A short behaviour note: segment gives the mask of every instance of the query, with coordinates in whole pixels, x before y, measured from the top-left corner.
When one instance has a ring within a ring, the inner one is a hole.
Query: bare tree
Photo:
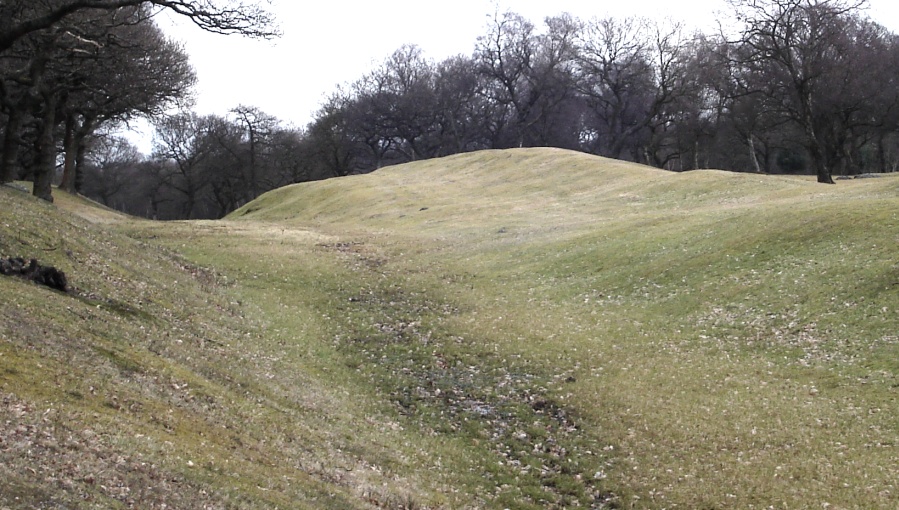
[[[507,12],[502,14],[497,13],[488,26],[488,33],[478,39],[475,56],[479,71],[486,81],[484,92],[489,100],[500,107],[495,109],[495,114],[506,113],[509,117],[504,119],[497,117],[494,121],[498,131],[495,147],[555,145],[577,145],[577,129],[571,129],[571,121],[577,122],[577,115],[562,106],[573,97],[573,63],[575,56],[575,39],[580,26],[577,20],[568,15],[546,18],[544,32],[538,32],[534,25],[517,13]],[[558,136],[566,131],[571,136]]]
[[[65,107],[64,168],[61,189],[74,193],[80,185],[80,170],[84,160],[86,147],[84,140],[107,123],[127,122],[135,116],[155,117],[186,99],[195,81],[195,75],[186,55],[179,45],[166,38],[155,24],[149,19],[147,10],[138,9],[118,26],[111,26],[92,57],[81,62],[78,67],[80,76],[77,86],[69,90]]]
[[[579,37],[577,57],[578,90],[584,97],[591,114],[585,126],[583,141],[590,150],[609,157],[631,159],[662,167],[680,154],[670,133],[684,108],[685,99],[695,92],[688,69],[692,39],[686,36],[682,24],[671,22],[655,22],[632,18],[619,21],[614,19],[595,19],[587,22]]]
[[[536,38],[534,25],[519,14],[508,12],[501,14],[497,12],[488,28],[488,33],[478,39],[475,56],[481,74],[490,80],[490,86],[484,91],[490,100],[506,107],[513,117],[509,123],[512,131],[500,147],[507,146],[521,146],[525,145],[524,130],[531,115],[531,108],[536,101],[538,92],[530,90],[528,86],[529,74],[533,67],[536,53]]]
[[[437,112],[436,127],[436,134],[439,138],[439,149],[435,156],[443,156],[492,147],[489,127],[493,118],[495,106],[483,95],[484,81],[477,71],[475,62],[471,57],[457,56],[445,60],[436,66],[434,82]]]
[[[365,120],[357,116],[357,120],[367,125],[374,137],[366,137],[380,166],[390,154],[390,163],[410,161],[432,156],[435,151],[433,133],[435,129],[437,110],[434,82],[434,64],[425,58],[420,48],[413,45],[404,45],[397,50],[381,65],[358,82],[354,88],[359,113],[364,113]],[[370,141],[380,138],[374,145]]]
[[[4,138],[3,157],[0,161],[0,182],[8,182],[17,178],[20,155],[20,150],[28,141],[22,133],[28,122],[39,118],[42,127],[47,127],[41,134],[52,136],[52,131],[56,121],[56,105],[60,88],[59,84],[46,80],[47,74],[52,74],[52,65],[57,52],[60,33],[52,33],[32,38],[14,56],[6,55],[2,60],[4,73],[0,78],[0,102],[8,115]],[[55,146],[48,141],[38,142],[39,136],[35,135],[31,140],[38,152]],[[52,164],[54,158],[37,156],[31,166],[33,171],[36,162]],[[44,103],[48,98],[54,100],[53,109],[48,108]],[[44,181],[39,188],[35,187],[36,193],[43,193]],[[46,190],[49,194],[49,180]]]
[[[738,55],[739,63],[753,73],[762,74],[778,86],[757,93],[766,94],[802,129],[806,146],[817,174],[818,182],[832,184],[833,163],[826,139],[827,121],[835,112],[829,111],[825,99],[827,82],[838,75],[848,49],[844,45],[843,31],[846,26],[845,20],[865,5],[866,0],[729,0],[741,29],[736,41],[745,50]]]
[[[154,145],[153,158],[162,163],[162,180],[166,186],[182,194],[184,199],[181,217],[188,219],[192,218],[200,198],[200,194],[209,183],[208,175],[204,175],[208,170],[206,163],[213,151],[206,134],[215,122],[213,117],[202,117],[192,113],[184,113],[164,118],[158,123]]]
[[[92,148],[90,160],[84,162],[85,167],[84,172],[91,174],[84,191],[86,195],[97,199],[106,206],[122,209],[127,195],[131,196],[138,194],[137,190],[128,189],[134,185],[135,181],[133,173],[144,159],[139,150],[126,140],[120,137],[110,136],[96,136],[91,139]]]
[[[314,119],[310,124],[307,130],[306,138],[310,146],[309,152],[320,168],[318,172],[331,177],[345,176],[350,174],[357,168],[359,156],[358,143],[350,127],[348,107],[352,100],[346,92],[338,90],[329,97],[316,114]]]
[[[33,33],[19,42],[15,51],[0,55],[0,59],[10,64],[2,78],[4,92],[1,103],[9,113],[0,176],[4,182],[15,179],[18,148],[26,137],[24,120],[34,116],[40,120],[40,136],[35,135],[35,159],[28,167],[35,178],[35,195],[51,200],[50,184],[55,172],[58,144],[42,137],[54,136],[57,125],[64,125],[63,145],[65,154],[62,188],[75,192],[78,165],[84,161],[85,140],[96,130],[109,121],[123,121],[134,115],[151,115],[159,112],[172,102],[186,96],[194,78],[186,56],[177,46],[167,40],[149,18],[149,11],[141,7],[127,7],[115,12],[101,10],[81,11],[66,18],[50,30]]]
[[[637,134],[646,129],[651,119],[648,107],[654,92],[652,67],[647,57],[647,43],[645,39],[645,21],[633,18],[618,20],[612,18],[592,19],[586,23],[578,38],[577,69],[578,76],[577,87],[580,94],[584,97],[591,115],[587,120],[582,141],[590,152],[613,158],[624,157],[626,147],[630,145],[631,159],[636,159]]]
[[[261,160],[266,147],[271,145],[271,140],[278,128],[278,120],[274,117],[263,112],[259,108],[243,105],[239,105],[231,110],[238,124],[243,130],[247,147],[247,181],[249,192],[249,200],[255,199],[260,193]]]
[[[302,146],[321,174],[342,175],[388,164],[479,149],[545,145],[572,148],[675,170],[712,167],[743,171],[803,171],[814,166],[823,182],[830,181],[833,168],[847,173],[862,168],[893,168],[899,141],[899,37],[857,14],[863,0],[731,0],[741,29],[730,36],[687,33],[682,23],[627,19],[595,19],[585,22],[566,16],[548,18],[540,29],[516,13],[495,13],[471,57],[459,56],[434,65],[413,46],[402,47],[378,68],[332,96],[305,131]]]
[[[33,137],[35,157],[29,169],[35,178],[34,194],[52,201],[50,185],[54,173],[56,159],[55,128],[64,123],[66,154],[64,188],[75,189],[77,162],[83,159],[83,140],[103,122],[126,119],[130,114],[158,112],[172,97],[182,97],[192,80],[192,73],[180,49],[165,41],[149,20],[155,9],[166,9],[187,17],[205,30],[221,33],[236,33],[257,37],[276,36],[271,16],[255,4],[205,0],[10,0],[0,3],[0,102],[8,115],[4,136],[3,157],[0,161],[0,181],[6,182],[16,177],[19,150],[26,138],[22,131],[29,117],[39,119],[40,128]]]
[[[160,9],[167,9],[179,15],[187,17],[199,27],[207,31],[226,34],[235,33],[252,37],[271,38],[278,34],[272,14],[268,12],[255,3],[208,0],[4,0],[0,5],[0,53],[5,52],[18,41],[29,34],[50,28],[77,13],[89,10],[113,11],[123,7],[134,7],[150,4]]]

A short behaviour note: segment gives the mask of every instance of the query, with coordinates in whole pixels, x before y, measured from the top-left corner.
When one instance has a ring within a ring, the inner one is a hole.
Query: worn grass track
[[[3,311],[0,390],[5,396],[3,466],[9,481],[0,494],[33,494],[42,501],[79,501],[88,492],[100,508],[128,504],[96,472],[135,488],[143,507],[188,494],[222,507],[548,508],[896,508],[899,473],[899,178],[888,177],[821,186],[802,178],[734,174],[712,171],[673,174],[554,149],[480,152],[386,169],[367,175],[274,190],[221,222],[152,223],[127,220],[63,198],[58,207],[91,217],[92,224],[11,194],[0,224],[0,256],[31,251],[66,270],[81,292],[75,300],[21,282],[0,280],[4,296],[17,296]],[[13,456],[23,437],[35,440],[46,429],[55,440],[71,435],[73,457],[97,450],[95,462],[37,468]],[[129,462],[153,466],[152,475],[133,475]],[[56,413],[69,425],[42,425],[41,418]],[[159,478],[181,483],[151,488]]]

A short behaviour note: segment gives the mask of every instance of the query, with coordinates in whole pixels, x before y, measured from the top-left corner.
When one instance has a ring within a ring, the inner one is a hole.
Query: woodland
[[[577,18],[564,13],[536,23],[510,11],[493,14],[470,54],[434,61],[414,44],[404,45],[367,73],[331,92],[306,127],[285,126],[276,113],[238,104],[225,115],[200,115],[191,110],[191,94],[196,78],[187,54],[155,25],[153,14],[164,8],[192,19],[200,28],[214,32],[264,38],[278,37],[277,20],[259,4],[209,1],[59,0],[0,2],[0,181],[32,180],[35,195],[52,201],[52,186],[82,194],[127,213],[157,219],[221,218],[265,192],[288,184],[370,172],[384,166],[487,149],[556,147],[678,171],[712,168],[742,172],[809,174],[830,185],[835,177],[896,171],[899,157],[899,37],[866,15],[864,0],[729,0],[733,18],[702,32],[689,31],[685,23],[634,18]],[[149,119],[155,128],[152,153],[143,154],[115,130],[138,118]]]

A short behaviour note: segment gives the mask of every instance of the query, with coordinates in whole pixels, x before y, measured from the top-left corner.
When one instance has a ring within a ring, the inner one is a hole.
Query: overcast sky
[[[426,57],[438,60],[457,54],[471,54],[478,36],[485,33],[488,19],[496,10],[517,12],[539,25],[545,17],[567,12],[580,18],[642,16],[674,19],[709,32],[715,29],[717,20],[727,18],[726,0],[500,0],[455,0],[451,2],[423,2],[419,0],[344,1],[338,0],[303,2],[296,0],[271,0],[271,9],[277,16],[283,36],[275,41],[257,41],[239,37],[209,34],[181,19],[165,15],[158,17],[158,23],[170,37],[183,43],[199,78],[195,111],[202,114],[226,114],[228,110],[240,104],[255,106],[289,124],[301,127],[307,124],[326,96],[342,84],[356,80],[381,62],[403,44],[415,44],[422,48]],[[870,0],[870,17],[894,31],[899,31],[899,0]]]

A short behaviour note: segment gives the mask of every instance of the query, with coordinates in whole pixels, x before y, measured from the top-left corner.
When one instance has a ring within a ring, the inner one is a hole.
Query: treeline
[[[85,167],[86,178],[83,193],[110,207],[135,215],[158,219],[219,218],[268,191],[288,184],[332,177],[312,165],[318,158],[311,152],[311,145],[300,130],[282,126],[278,119],[254,107],[238,106],[224,116],[212,115],[203,116],[188,112],[157,119],[152,154],[144,155],[125,139],[118,137],[96,137],[93,143],[93,156]]]
[[[471,53],[433,62],[417,46],[403,46],[368,73],[332,93],[305,129],[284,127],[277,118],[250,106],[238,106],[226,115],[162,114],[183,101],[194,78],[182,50],[164,39],[143,8],[89,11],[22,38],[0,54],[4,178],[32,176],[50,196],[46,177],[60,173],[63,188],[80,191],[127,212],[162,219],[220,217],[266,191],[290,183],[363,173],[388,165],[482,149],[543,146],[566,148],[678,171],[707,168],[766,173],[811,173],[822,183],[833,183],[832,175],[895,171],[899,164],[899,37],[865,16],[863,0],[732,0],[733,18],[709,33],[688,32],[682,24],[638,19],[580,19],[567,15],[548,18],[538,25],[513,12],[495,14]],[[156,127],[153,153],[146,157],[122,140],[102,135],[101,127],[126,121],[135,116],[153,117]],[[26,8],[36,2],[0,3],[0,9]],[[58,163],[62,172],[46,171]]]
[[[5,0],[0,3],[0,184],[26,178],[34,183],[34,195],[52,201],[51,183],[58,179],[61,188],[71,192],[86,188],[85,179],[89,175],[100,178],[113,172],[114,165],[99,169],[90,167],[112,155],[134,154],[131,149],[102,135],[109,127],[121,125],[139,117],[161,119],[169,111],[184,104],[195,81],[194,73],[182,48],[165,37],[152,18],[163,9],[188,18],[198,27],[212,32],[264,38],[277,36],[270,13],[253,4],[199,0]],[[103,187],[97,182],[90,182],[95,189]]]
[[[480,149],[543,146],[567,148],[677,171],[704,168],[757,172],[814,173],[821,182],[831,182],[832,174],[894,171],[899,163],[899,37],[864,16],[860,2],[825,0],[739,0],[735,2],[732,33],[691,33],[678,23],[661,23],[640,19],[579,19],[566,15],[548,18],[539,27],[515,12],[495,15],[471,56],[458,56],[439,62],[429,61],[415,45],[402,47],[376,69],[331,96],[306,133],[328,158],[320,162],[336,175],[366,171],[386,165]]]
[[[89,138],[105,125],[127,121],[137,115],[160,115],[187,94],[195,79],[186,55],[175,45],[166,39],[150,18],[150,9],[139,5],[115,10],[81,10],[50,28],[34,32],[20,39],[0,55],[0,103],[3,115],[2,157],[0,161],[0,176],[3,182],[24,177],[35,182],[35,195],[47,199],[51,197],[50,185],[61,155],[63,159],[63,187],[73,191],[77,185],[76,168],[83,164]],[[42,2],[2,2],[0,9],[5,24],[14,19],[32,19],[43,14]]]

